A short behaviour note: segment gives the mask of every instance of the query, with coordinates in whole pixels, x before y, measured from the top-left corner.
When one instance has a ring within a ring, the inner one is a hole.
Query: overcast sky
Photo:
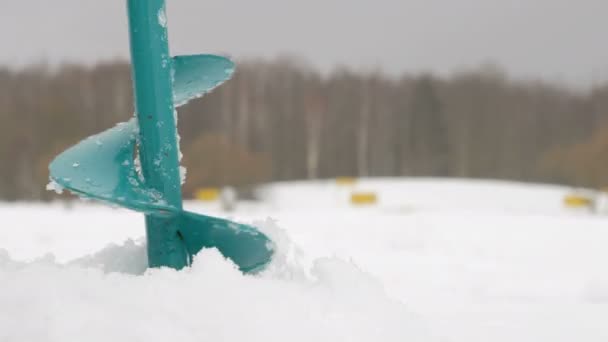
[[[608,80],[608,0],[305,0],[168,0],[168,17],[172,51],[177,53],[219,52],[238,57],[272,57],[282,54],[299,55],[318,68],[327,70],[337,64],[369,69],[379,67],[389,73],[429,71],[446,74],[486,62],[495,62],[517,78],[541,78],[581,87]],[[54,63],[68,60],[89,63],[119,57],[128,58],[128,41],[124,0],[0,0],[0,63],[19,67],[29,63],[43,61]]]

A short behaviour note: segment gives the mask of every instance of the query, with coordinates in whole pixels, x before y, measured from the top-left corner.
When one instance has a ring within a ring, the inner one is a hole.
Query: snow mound
[[[403,304],[388,297],[380,282],[351,263],[335,258],[318,258],[306,269],[298,259],[297,247],[271,221],[260,224],[279,246],[277,257],[267,270],[255,276],[242,274],[215,249],[200,251],[192,267],[179,271],[168,269],[147,270],[144,242],[130,240],[122,245],[112,245],[97,253],[65,264],[57,263],[51,255],[29,262],[13,261],[6,251],[0,252],[0,308],[0,341],[183,341],[381,341],[430,341],[419,318],[409,313]]]
[[[588,282],[585,288],[584,295],[585,299],[590,302],[598,304],[608,304],[608,277],[605,279],[595,278]]]

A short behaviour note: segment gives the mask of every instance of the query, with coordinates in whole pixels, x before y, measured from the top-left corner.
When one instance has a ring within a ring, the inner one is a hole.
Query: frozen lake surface
[[[240,203],[236,211],[226,214],[216,204],[186,203],[188,209],[251,223],[271,232],[281,251],[267,271],[255,276],[244,276],[214,250],[202,251],[192,267],[179,272],[167,269],[146,271],[143,215],[91,203],[61,204],[0,204],[0,333],[0,341],[329,341],[456,341],[469,342],[608,341],[608,217],[562,207],[562,200],[568,188],[506,182],[429,179],[373,179],[360,181],[352,187],[337,185],[332,181],[281,183],[266,187],[262,202]],[[353,209],[347,200],[351,191],[374,191],[380,197],[377,206]]]

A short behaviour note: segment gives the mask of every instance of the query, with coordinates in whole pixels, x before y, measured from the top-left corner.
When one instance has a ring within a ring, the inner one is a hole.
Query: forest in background
[[[574,91],[562,86],[539,81],[512,80],[500,68],[488,65],[441,78],[428,74],[406,74],[392,78],[379,71],[365,72],[339,68],[325,75],[295,58],[280,58],[272,61],[248,60],[240,62],[234,78],[211,93],[179,109],[179,126],[183,163],[189,171],[183,194],[189,198],[198,187],[228,185],[244,187],[271,181],[325,178],[340,176],[426,176],[488,178],[565,184],[574,186],[603,187],[608,184],[608,84],[599,85],[587,92]],[[45,190],[48,179],[48,165],[54,156],[84,138],[127,120],[133,112],[130,66],[127,62],[117,61],[92,66],[66,65],[52,68],[42,64],[16,71],[0,67],[0,200],[44,200],[54,197]]]

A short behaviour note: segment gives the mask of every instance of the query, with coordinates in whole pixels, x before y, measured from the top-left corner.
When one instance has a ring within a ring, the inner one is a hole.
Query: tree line
[[[491,178],[601,187],[607,185],[608,130],[602,126],[608,116],[608,85],[600,85],[585,93],[540,81],[510,79],[500,68],[488,65],[441,78],[428,74],[403,74],[398,77],[388,76],[379,71],[356,71],[346,68],[337,68],[327,75],[294,58],[280,58],[275,60],[248,60],[240,62],[233,79],[199,100],[193,101],[179,110],[179,127],[184,164],[189,170],[184,192],[189,197],[197,187],[230,185],[244,187],[270,181],[327,178],[339,176],[425,176]],[[128,119],[133,111],[130,66],[121,60],[92,66],[66,65],[51,67],[37,64],[18,71],[0,67],[0,198],[5,200],[48,199],[53,197],[44,190],[48,179],[48,164],[56,154],[82,139]]]

